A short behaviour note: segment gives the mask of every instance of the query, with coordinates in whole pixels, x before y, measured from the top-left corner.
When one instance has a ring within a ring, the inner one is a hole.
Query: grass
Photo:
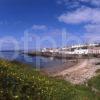
[[[100,69],[97,69],[96,72],[98,74],[100,74]]]
[[[70,83],[63,80],[61,80],[53,78],[43,75],[38,71],[34,70],[36,69],[28,68],[28,65],[26,65],[16,62],[11,62],[3,60],[0,60],[0,100],[100,100],[100,76],[98,76],[88,81],[87,85],[73,85]],[[96,90],[98,91],[94,91],[93,88]]]
[[[99,96],[100,94],[100,75],[99,75],[95,77],[94,77],[90,80],[88,82],[90,88],[93,88],[99,92]]]

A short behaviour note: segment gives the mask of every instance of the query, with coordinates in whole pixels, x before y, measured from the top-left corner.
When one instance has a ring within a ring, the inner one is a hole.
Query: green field
[[[100,100],[100,75],[97,76],[88,81],[88,83],[84,85],[73,85],[70,83],[63,80],[53,78],[43,75],[38,71],[34,70],[36,69],[28,68],[28,65],[26,65],[16,62],[11,62],[3,60],[0,60],[0,100]]]

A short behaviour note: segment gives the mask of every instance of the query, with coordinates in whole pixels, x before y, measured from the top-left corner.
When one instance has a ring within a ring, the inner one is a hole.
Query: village
[[[66,47],[62,48],[52,49],[44,48],[42,51],[42,53],[47,54],[45,53],[49,53],[59,55],[61,55],[59,54],[67,56],[68,57],[66,57],[68,61],[70,57],[73,62],[72,58],[73,59],[75,60],[76,58],[76,65],[75,63],[72,67],[68,68],[66,66],[66,69],[58,71],[57,73],[56,71],[54,75],[52,72],[51,76],[56,77],[60,77],[64,79],[64,80],[68,80],[72,83],[77,84],[82,84],[93,77],[97,75],[96,72],[96,71],[100,69],[100,55],[99,57],[100,53],[100,44],[98,43],[93,43],[95,44],[79,45],[74,45],[70,47]],[[62,56],[63,59],[64,56]],[[84,57],[85,54],[85,59]],[[67,66],[66,63],[65,65]],[[89,60],[88,58],[89,56]],[[76,56],[77,55],[79,56]],[[81,55],[83,56],[80,56]]]
[[[95,43],[91,44],[87,44],[85,45],[86,44],[82,45],[78,44],[80,45],[75,45],[67,47],[59,48],[44,48],[40,51],[43,53],[50,53],[54,54],[55,53],[60,54],[64,54],[68,55],[66,54],[74,55],[74,54],[78,55],[82,55],[95,54],[100,54],[100,43]]]

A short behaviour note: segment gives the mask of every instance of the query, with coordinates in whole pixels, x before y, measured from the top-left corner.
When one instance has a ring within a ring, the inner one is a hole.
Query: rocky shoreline
[[[86,80],[88,80],[94,76],[96,76],[97,75],[96,70],[100,69],[100,65],[96,65],[96,62],[97,64],[100,60],[100,58],[96,59],[86,59],[82,61],[76,65],[72,67],[61,72],[54,75],[52,76],[55,77],[61,77],[66,80],[69,81],[74,84],[82,84],[86,82],[88,81]]]
[[[71,68],[76,65],[77,65],[78,61],[77,59],[67,60],[65,58],[65,60],[62,64],[57,66],[53,66],[52,68],[50,67],[42,68],[41,71],[42,72],[46,74],[47,75],[51,76],[61,72],[67,69]],[[64,60],[64,59],[63,58],[63,60]]]

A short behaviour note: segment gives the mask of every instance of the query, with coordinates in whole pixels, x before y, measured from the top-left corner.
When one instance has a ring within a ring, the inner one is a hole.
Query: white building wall
[[[74,54],[88,54],[89,52],[89,50],[87,49],[78,49],[80,50],[75,49],[74,52]]]

